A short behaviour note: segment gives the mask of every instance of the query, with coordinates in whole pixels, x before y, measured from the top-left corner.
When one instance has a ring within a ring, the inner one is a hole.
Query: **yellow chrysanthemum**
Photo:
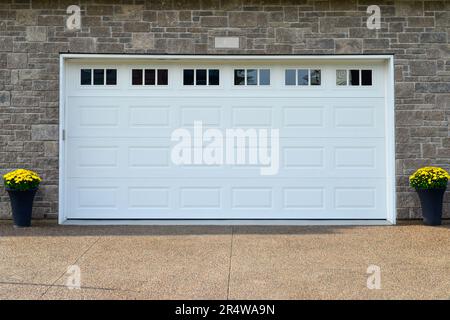
[[[13,171],[12,171],[3,175],[4,183],[7,188],[14,190],[27,190],[37,188],[39,184],[42,180],[37,173],[30,170],[22,169],[18,169]]]
[[[427,166],[429,167],[424,167],[419,169],[409,177],[410,185],[415,188],[422,189],[445,188],[450,177],[447,171],[439,167]]]

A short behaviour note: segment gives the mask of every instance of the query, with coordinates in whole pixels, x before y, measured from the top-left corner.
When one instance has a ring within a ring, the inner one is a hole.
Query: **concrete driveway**
[[[450,223],[440,227],[428,227],[417,224],[401,224],[397,226],[360,226],[356,227],[336,226],[291,227],[223,226],[59,226],[53,221],[34,221],[34,227],[27,229],[14,229],[9,221],[1,221],[0,226],[0,299],[411,299],[450,299]],[[79,267],[81,278],[81,289],[69,289],[66,284],[74,273],[66,273],[71,265]],[[367,280],[370,275],[374,280],[379,267],[381,289],[367,289]],[[372,264],[373,272],[368,275],[367,270]]]

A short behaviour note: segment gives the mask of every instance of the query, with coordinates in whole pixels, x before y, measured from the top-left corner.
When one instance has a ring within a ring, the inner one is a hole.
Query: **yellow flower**
[[[419,169],[415,172],[409,177],[410,185],[416,188],[424,189],[433,188],[445,188],[450,177],[447,171],[441,168],[437,167],[428,166]]]
[[[7,173],[3,175],[4,183],[9,187],[15,189],[22,190],[26,190],[30,188],[36,188],[42,180],[37,173],[30,170],[22,169],[18,169]]]

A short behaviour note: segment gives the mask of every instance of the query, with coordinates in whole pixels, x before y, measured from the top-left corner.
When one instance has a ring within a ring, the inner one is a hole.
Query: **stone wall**
[[[448,43],[450,24],[450,1],[405,1],[363,0],[332,1],[324,0],[130,0],[96,0],[92,1],[68,0],[0,0],[0,174],[18,167],[34,169],[42,175],[44,182],[37,196],[35,217],[55,217],[57,212],[58,168],[58,100],[59,52],[122,53],[175,53],[198,54],[223,53],[263,54],[332,54],[395,53],[397,205],[399,218],[418,218],[420,214],[418,199],[408,186],[408,175],[420,166],[431,164],[450,168],[450,141],[448,124],[450,113],[450,48]],[[66,8],[72,4],[80,5],[82,12],[82,30],[75,32],[65,30]],[[367,7],[373,4],[381,6],[382,23],[380,31],[366,29]],[[231,50],[213,49],[215,36],[236,36],[240,38],[240,48]],[[2,188],[0,192],[0,217],[8,217],[10,213],[8,198]],[[450,218],[449,198],[447,193],[445,215]]]

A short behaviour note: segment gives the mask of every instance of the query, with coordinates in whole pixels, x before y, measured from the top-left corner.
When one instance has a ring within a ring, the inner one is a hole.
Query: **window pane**
[[[234,84],[237,85],[245,85],[245,70],[241,69],[236,69],[238,70],[234,70]]]
[[[192,69],[185,69],[183,72],[183,85],[194,85],[194,70]]]
[[[156,82],[155,71],[154,69],[146,69],[144,75],[145,79],[144,80],[145,85],[155,85]]]
[[[115,69],[107,69],[106,72],[106,85],[116,85],[117,83],[117,70]]]
[[[311,81],[311,85],[320,85],[321,83],[321,70],[310,70]]]
[[[197,69],[196,72],[196,85],[206,85],[207,83],[207,73],[205,69]]]
[[[364,86],[371,86],[372,84],[372,70],[361,70],[361,84]]]
[[[262,85],[270,85],[270,69],[261,69],[260,72],[260,80],[259,84]]]
[[[104,69],[94,69],[94,85],[104,85]]]
[[[290,69],[286,70],[285,71],[285,85],[296,85],[296,70]]]
[[[132,85],[142,85],[143,83],[143,73],[142,69],[133,69],[132,72]]]
[[[247,85],[257,85],[258,81],[258,78],[257,69],[248,69],[247,72]]]
[[[209,70],[209,85],[219,85],[219,70],[217,69],[213,69]]]
[[[299,69],[297,73],[298,73],[298,85],[308,85],[309,83],[309,70],[307,69]]]
[[[81,85],[91,85],[91,69],[81,69]]]
[[[166,69],[158,69],[157,74],[157,84],[160,85],[168,85],[168,70]]]
[[[346,86],[347,84],[347,70],[336,70],[336,85],[341,86]]]
[[[350,70],[350,77],[349,81],[352,86],[359,86],[359,70]]]

